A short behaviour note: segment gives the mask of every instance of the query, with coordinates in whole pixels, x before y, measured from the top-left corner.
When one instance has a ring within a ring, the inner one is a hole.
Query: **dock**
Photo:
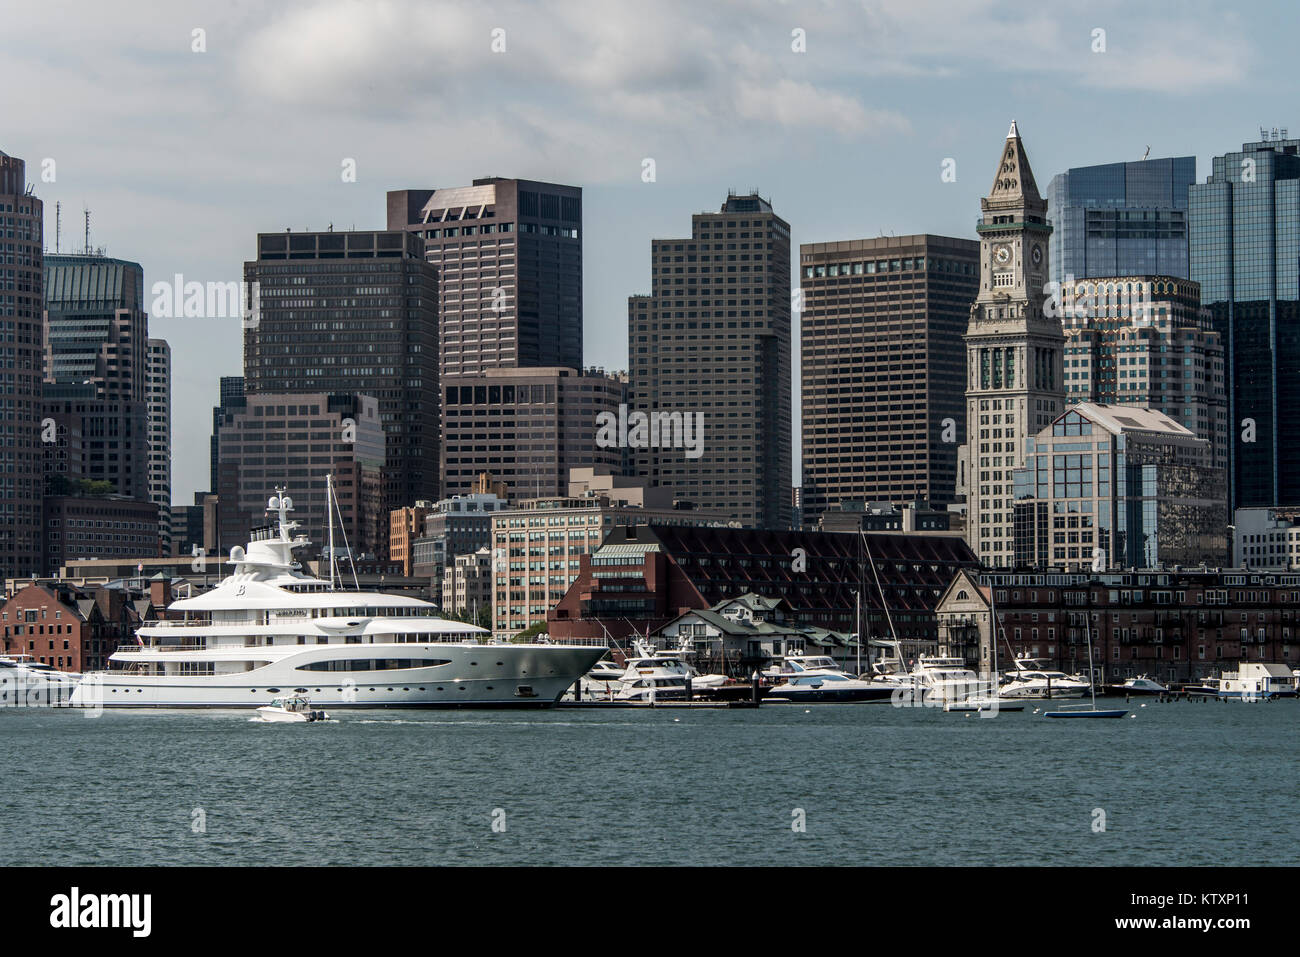
[[[557,702],[556,707],[574,709],[604,709],[623,708],[646,709],[703,709],[707,710],[747,708],[754,709],[759,707],[758,703],[749,699],[722,701],[696,700],[670,700],[658,702],[592,700],[588,699],[579,701],[575,700]]]

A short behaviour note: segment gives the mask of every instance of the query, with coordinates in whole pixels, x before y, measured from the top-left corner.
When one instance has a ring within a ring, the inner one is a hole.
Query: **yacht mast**
[[[327,474],[327,511],[328,533],[329,567],[329,587],[331,591],[335,590],[336,568],[336,555],[334,545],[332,477],[332,472]]]

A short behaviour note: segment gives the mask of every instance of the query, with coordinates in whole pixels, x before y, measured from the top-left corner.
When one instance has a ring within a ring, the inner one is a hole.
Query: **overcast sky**
[[[259,230],[384,227],[387,189],[464,185],[486,174],[555,181],[584,187],[585,333],[588,364],[626,368],[626,296],[649,290],[649,240],[689,235],[691,213],[718,208],[729,189],[757,188],[792,225],[795,243],[922,232],[970,237],[1011,118],[1017,120],[1040,188],[1069,166],[1193,154],[1203,182],[1212,156],[1258,138],[1260,126],[1300,127],[1294,111],[1294,5],[1237,3],[1025,2],[901,0],[796,3],[683,0],[644,2],[462,3],[341,0],[105,3],[45,1],[7,5],[0,41],[0,150],[24,158],[45,207],[47,246],[55,246],[55,201],[63,202],[63,252],[82,247],[82,207],[91,209],[91,245],[144,265],[147,286],[181,273],[187,281],[238,281]],[[151,318],[150,330],[173,348],[173,501],[184,504],[208,484],[208,438],[218,376],[242,373],[239,320]],[[656,182],[641,181],[645,158],[655,159]],[[956,160],[956,182],[940,180],[947,158]],[[356,182],[343,182],[342,163],[356,162]],[[497,29],[504,30],[504,53],[491,49]]]

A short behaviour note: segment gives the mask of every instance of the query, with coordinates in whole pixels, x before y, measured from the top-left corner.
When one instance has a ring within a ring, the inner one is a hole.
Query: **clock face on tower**
[[[1032,249],[1031,258],[1033,265],[1038,266],[1041,264],[1043,255],[1041,245],[1035,244]]]
[[[1009,245],[1003,244],[999,244],[993,247],[993,257],[994,261],[997,265],[1004,266],[1009,265],[1011,258],[1011,249]]]

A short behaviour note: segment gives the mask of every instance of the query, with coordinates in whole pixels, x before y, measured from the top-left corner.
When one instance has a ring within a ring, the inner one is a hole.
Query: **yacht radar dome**
[[[242,563],[245,559],[245,551],[243,547],[237,545],[231,548],[230,555],[230,561],[233,563]]]

